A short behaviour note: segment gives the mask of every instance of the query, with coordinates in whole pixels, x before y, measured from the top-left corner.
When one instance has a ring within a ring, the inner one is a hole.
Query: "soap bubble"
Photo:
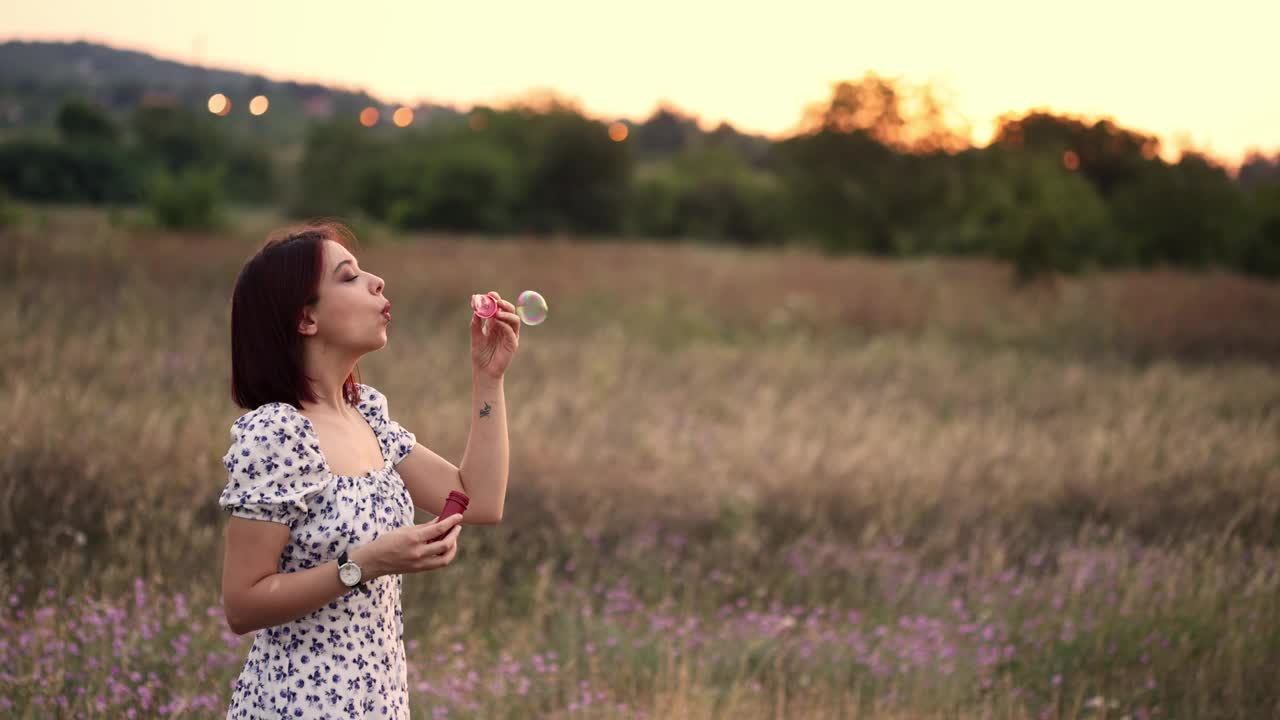
[[[519,295],[516,303],[518,316],[526,325],[539,325],[547,319],[548,307],[546,300],[537,291],[527,290]]]

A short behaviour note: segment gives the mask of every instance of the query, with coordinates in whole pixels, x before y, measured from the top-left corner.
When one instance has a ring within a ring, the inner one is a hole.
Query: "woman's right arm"
[[[290,527],[283,523],[230,516],[226,528],[222,590],[224,611],[229,627],[238,635],[289,622],[315,611],[352,590],[339,580],[336,560],[317,567],[288,573],[277,572],[279,558],[289,539]],[[365,581],[384,575],[435,569],[449,564],[456,554],[460,514],[442,520],[401,528],[351,550],[348,559],[360,566]],[[447,531],[447,536],[434,543],[425,541]]]

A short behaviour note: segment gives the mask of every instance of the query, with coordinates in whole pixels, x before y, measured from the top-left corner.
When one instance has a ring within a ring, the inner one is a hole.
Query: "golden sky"
[[[175,60],[261,73],[273,79],[311,80],[364,89],[387,102],[497,103],[536,89],[550,89],[580,102],[591,114],[644,119],[662,99],[698,116],[708,129],[723,119],[744,130],[776,135],[793,129],[806,105],[828,98],[832,82],[873,72],[915,83],[932,83],[974,127],[975,141],[986,142],[999,113],[1040,108],[1092,117],[1109,116],[1124,126],[1157,134],[1168,150],[1184,143],[1234,164],[1251,148],[1280,151],[1280,91],[1276,90],[1275,28],[1280,27],[1278,0],[1216,0],[1210,4],[1139,0],[1006,0],[859,2],[659,0],[623,3],[594,0],[534,0],[442,3],[431,0],[369,0],[337,3],[228,0],[193,3],[176,0],[0,0],[5,6],[0,34],[5,39],[84,39],[147,51]]]

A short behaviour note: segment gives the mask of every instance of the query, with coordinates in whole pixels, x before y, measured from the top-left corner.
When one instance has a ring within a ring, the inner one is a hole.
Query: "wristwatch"
[[[362,570],[356,563],[352,562],[348,559],[348,553],[344,550],[340,555],[338,559],[338,575],[341,582],[349,588],[356,588],[361,586],[362,578]]]

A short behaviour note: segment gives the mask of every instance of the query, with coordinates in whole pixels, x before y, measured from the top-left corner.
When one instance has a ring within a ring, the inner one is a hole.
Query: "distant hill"
[[[50,126],[61,103],[76,96],[90,100],[121,116],[141,104],[174,104],[204,112],[213,93],[223,93],[231,99],[232,111],[224,118],[229,125],[276,137],[297,136],[308,117],[318,119],[345,114],[354,118],[364,106],[392,109],[367,93],[333,88],[320,84],[269,80],[264,76],[197,66],[161,59],[146,53],[86,42],[37,42],[13,41],[0,44],[0,129],[9,131]],[[458,109],[443,105],[425,104],[414,108],[416,123],[462,114]],[[261,93],[269,98],[269,111],[261,117],[252,117],[247,110],[250,98]]]
[[[69,99],[87,99],[123,119],[140,105],[175,105],[206,114],[211,94],[225,93],[232,102],[231,112],[218,121],[224,128],[262,141],[285,143],[300,140],[307,122],[337,117],[357,118],[363,107],[378,106],[386,123],[395,109],[368,93],[318,84],[271,80],[261,75],[191,65],[162,59],[143,52],[87,42],[46,42],[12,41],[0,43],[0,139],[51,130],[59,107]],[[659,158],[708,142],[731,144],[752,164],[762,165],[771,143],[763,136],[741,132],[725,123],[709,131],[701,130],[697,118],[662,104],[641,124],[626,120],[638,153],[645,159]],[[443,120],[458,120],[471,110],[425,102],[413,107],[415,128]],[[258,118],[248,113],[248,102],[259,93],[269,98],[269,110]]]

